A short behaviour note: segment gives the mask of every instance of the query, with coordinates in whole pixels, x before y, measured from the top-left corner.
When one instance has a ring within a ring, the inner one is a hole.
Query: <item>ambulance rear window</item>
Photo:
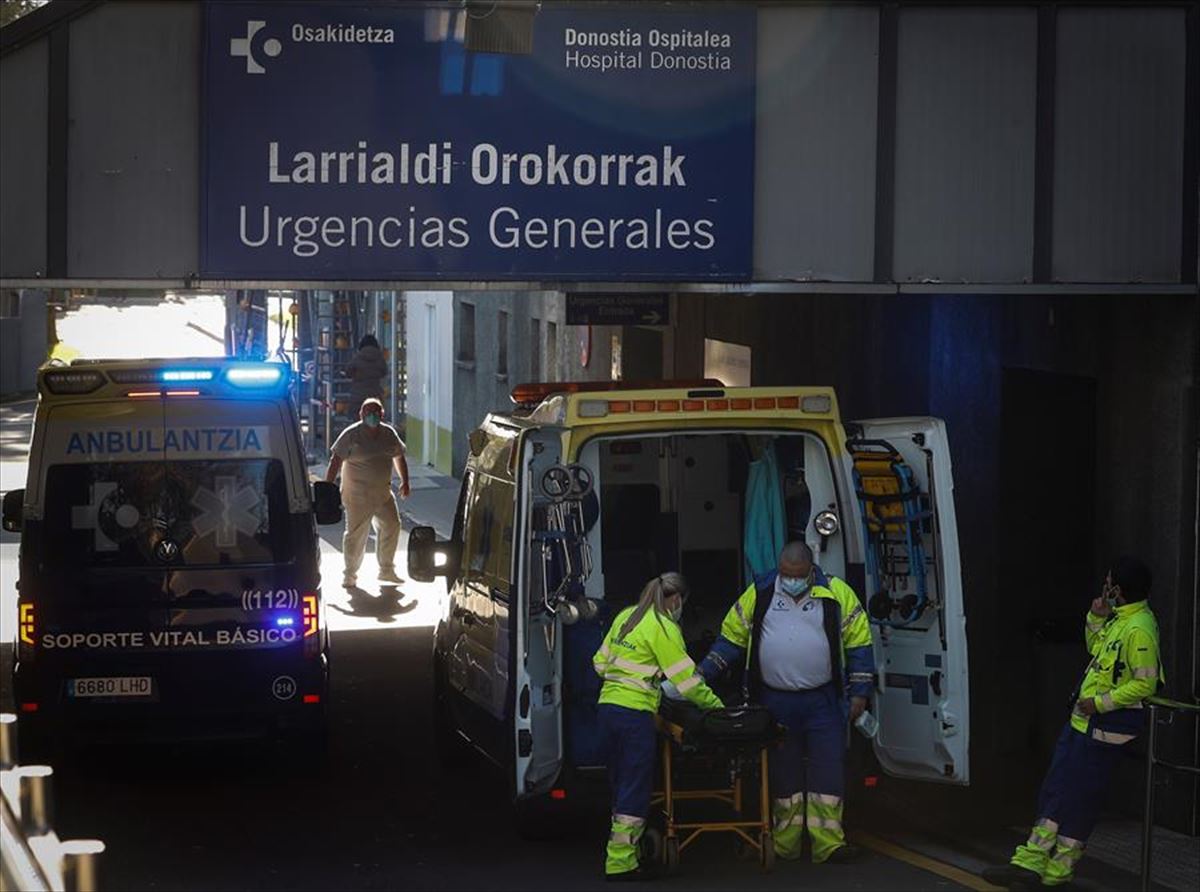
[[[83,567],[180,566],[228,565],[288,562],[294,557],[284,468],[278,459],[236,460],[154,461],[54,465],[47,470],[45,532],[62,564]]]

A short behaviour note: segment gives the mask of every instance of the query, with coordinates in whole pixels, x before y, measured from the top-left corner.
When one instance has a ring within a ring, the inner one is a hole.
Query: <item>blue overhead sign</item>
[[[753,5],[697,8],[644,3],[600,5],[544,4],[534,20],[533,55],[507,56],[469,52],[462,45],[463,9],[418,6],[215,2],[207,4],[201,267],[205,278],[278,279],[750,280],[752,272],[756,18]]]

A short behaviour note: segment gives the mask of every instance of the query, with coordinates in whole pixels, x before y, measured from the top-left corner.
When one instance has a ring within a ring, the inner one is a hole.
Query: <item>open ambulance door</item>
[[[560,619],[546,607],[547,563],[542,546],[547,545],[547,509],[553,501],[543,490],[543,479],[547,470],[561,464],[563,428],[546,426],[523,431],[516,445],[519,465],[516,473],[519,547],[517,551],[518,602],[512,618],[515,624],[514,709],[515,797],[521,799],[549,792],[559,775],[563,760],[562,714],[562,628]]]
[[[925,417],[858,421],[859,431],[847,441],[863,539],[867,583],[861,599],[870,619],[878,681],[872,707],[880,724],[873,748],[885,772],[898,777],[962,784],[969,783],[969,694],[965,618],[950,455],[944,421]]]

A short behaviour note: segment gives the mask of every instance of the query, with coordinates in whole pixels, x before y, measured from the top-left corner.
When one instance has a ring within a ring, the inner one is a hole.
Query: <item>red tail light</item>
[[[878,776],[864,776],[864,786],[868,788],[873,788],[877,787],[878,783]]]
[[[553,788],[550,793],[552,799],[559,800],[565,800],[567,797],[567,793],[565,789],[561,788]]]
[[[302,699],[304,704],[319,704],[321,699],[319,694],[305,694]]]
[[[39,703],[35,702],[22,702],[20,705],[21,712],[28,713],[37,712],[39,708]]]

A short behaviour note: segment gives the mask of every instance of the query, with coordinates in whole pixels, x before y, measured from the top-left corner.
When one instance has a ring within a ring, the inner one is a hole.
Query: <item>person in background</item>
[[[383,394],[383,379],[388,375],[388,364],[377,340],[373,335],[367,334],[361,338],[357,350],[345,368],[345,374],[351,379],[350,392],[350,406],[357,406],[367,399],[372,397],[382,400]]]
[[[398,583],[402,581],[395,571],[394,563],[400,531],[400,519],[391,487],[393,465],[400,479],[400,496],[406,499],[410,493],[410,479],[403,442],[394,428],[383,422],[384,409],[381,400],[372,397],[361,402],[359,421],[345,428],[334,442],[325,480],[333,483],[341,472],[341,492],[345,513],[345,530],[343,538],[344,575],[343,586],[348,588],[356,585],[370,527],[374,524],[377,538],[378,579],[382,582]]]
[[[678,694],[705,710],[724,707],[722,703],[704,681],[687,653],[679,622],[688,590],[683,575],[671,571],[651,579],[642,590],[638,603],[617,613],[603,642],[593,657],[594,668],[604,681],[599,695],[598,713],[606,751],[612,798],[612,817],[605,867],[607,881],[639,880],[648,878],[645,869],[639,865],[638,850],[649,812],[656,759],[656,730],[654,720],[661,699],[660,683],[669,682]]]
[[[1084,640],[1092,659],[1071,699],[1073,709],[1063,728],[1038,797],[1036,820],[1027,841],[1016,849],[1008,865],[987,868],[982,874],[988,882],[1014,889],[1032,889],[1069,884],[1105,801],[1112,775],[1126,745],[1141,732],[1144,722],[1143,700],[1154,694],[1163,679],[1157,621],[1146,600],[1152,583],[1150,570],[1140,559],[1126,556],[1113,561],[1104,581],[1100,596],[1093,600],[1085,621]]]
[[[790,861],[800,857],[805,825],[811,838],[813,862],[845,863],[856,859],[860,851],[846,840],[842,824],[847,720],[854,721],[864,712],[873,686],[873,657],[869,623],[853,589],[841,579],[827,575],[814,563],[812,550],[802,541],[791,541],[780,553],[776,572],[767,574],[744,591],[726,615],[718,639],[701,664],[701,672],[710,684],[735,663],[745,662],[750,699],[765,706],[787,730],[782,744],[770,753],[769,770],[774,822],[773,839],[777,855]]]

